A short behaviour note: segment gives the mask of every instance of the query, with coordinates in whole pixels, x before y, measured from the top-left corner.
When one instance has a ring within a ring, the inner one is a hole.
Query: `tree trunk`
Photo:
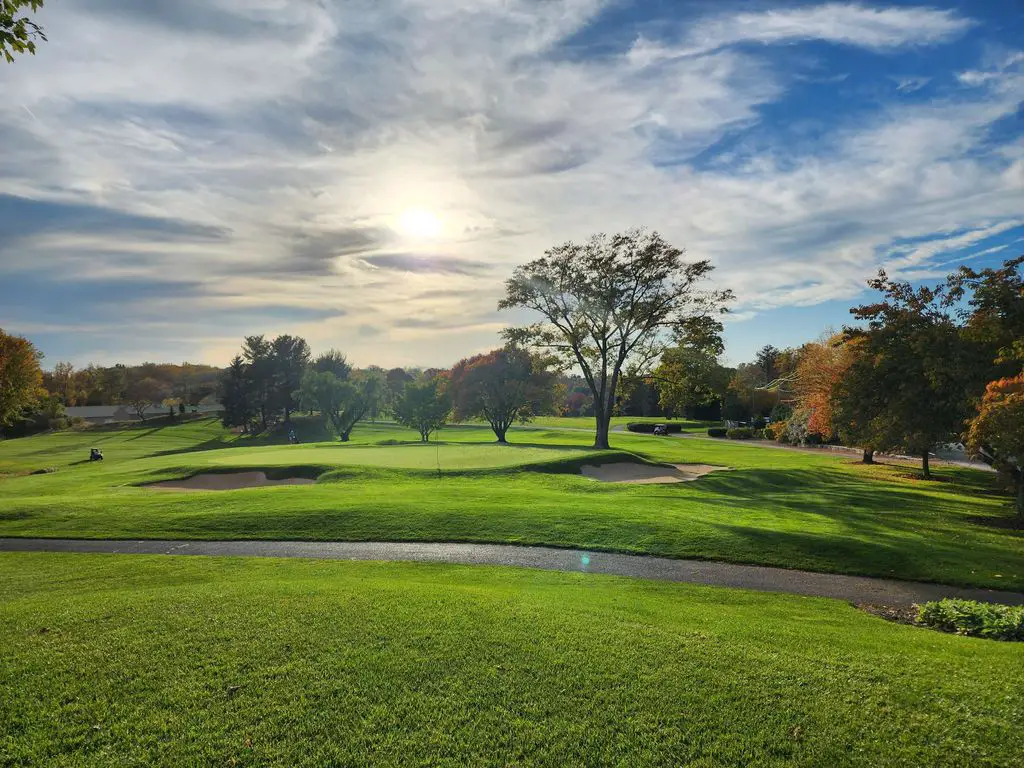
[[[927,449],[922,452],[922,465],[923,475],[924,479],[931,479],[930,469],[929,462],[929,452]]]
[[[350,433],[351,429],[340,433],[340,442],[348,442],[350,438]]]
[[[493,429],[496,435],[498,442],[503,444],[507,442],[506,437],[507,429],[500,426],[494,426]]]
[[[874,457],[873,459],[874,451],[872,448],[863,448],[863,456],[862,460],[864,464],[874,464]]]
[[[610,449],[609,443],[610,411],[608,413],[596,413],[597,423],[594,448],[599,449]]]

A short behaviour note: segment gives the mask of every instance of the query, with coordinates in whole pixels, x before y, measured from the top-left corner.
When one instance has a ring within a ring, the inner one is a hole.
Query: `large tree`
[[[545,320],[533,325],[505,330],[506,340],[517,345],[533,345],[559,355],[564,363],[580,369],[594,397],[596,428],[594,445],[598,448],[609,448],[608,434],[619,380],[626,366],[643,373],[673,341],[701,344],[705,339],[719,337],[722,327],[718,317],[732,293],[703,287],[713,268],[708,260],[687,262],[683,251],[670,245],[656,232],[633,230],[614,235],[597,234],[585,243],[568,242],[548,250],[543,257],[517,268],[506,284],[506,294],[498,308],[525,308],[541,314]]]
[[[126,401],[134,409],[141,420],[145,420],[145,413],[155,404],[161,402],[167,391],[165,386],[158,380],[152,377],[137,374],[129,377],[125,392]]]
[[[246,363],[240,355],[236,355],[222,375],[219,390],[220,403],[223,409],[222,418],[223,424],[228,427],[241,427],[248,430],[254,416],[248,391],[249,382],[246,370]]]
[[[428,442],[431,433],[442,427],[447,420],[452,408],[451,399],[441,376],[424,376],[418,380],[407,383],[394,407],[395,418],[400,424],[417,430],[423,442]]]
[[[448,385],[456,418],[461,419],[482,418],[488,422],[500,443],[505,443],[508,428],[515,422],[527,423],[535,416],[553,411],[557,374],[548,368],[548,361],[521,348],[507,347],[462,360],[452,368]]]
[[[271,343],[271,354],[273,369],[273,378],[271,398],[272,407],[276,410],[283,411],[285,423],[290,422],[291,413],[296,407],[294,393],[299,389],[304,374],[309,364],[311,355],[309,345],[304,338],[285,334],[277,337]]]
[[[979,370],[983,382],[1014,375],[1024,361],[1024,255],[1007,261],[999,268],[988,268],[978,271],[964,265],[948,279],[949,291],[946,303],[958,307],[964,322],[963,335],[967,341],[979,347],[979,356],[992,364],[992,370]]]
[[[366,416],[380,396],[380,386],[378,377],[357,377],[351,380],[343,380],[331,371],[318,371],[311,369],[304,374],[300,388],[296,394],[300,407],[320,412],[333,432],[344,442],[349,441],[351,432],[355,425]]]
[[[29,53],[34,55],[36,50],[35,39],[46,40],[45,34],[40,26],[24,13],[26,8],[35,13],[43,4],[43,0],[0,0],[0,56],[10,63],[14,63],[14,53]]]
[[[659,403],[666,413],[683,413],[687,407],[698,407],[724,401],[733,373],[718,362],[717,350],[710,350],[687,345],[681,345],[665,350],[654,373],[654,378],[658,385],[660,397]]]
[[[42,355],[31,342],[22,337],[7,334],[0,328],[0,427],[9,426],[21,417],[25,411],[35,406],[38,402],[41,394],[45,394],[42,387],[42,373],[40,365]]]
[[[971,422],[967,434],[967,445],[970,450],[997,469],[1010,483],[1014,490],[1017,514],[1024,520],[1024,373],[1016,377],[991,382],[987,387],[976,417]]]
[[[266,430],[273,409],[275,367],[272,343],[262,335],[245,336],[242,351],[242,355],[246,364],[245,368],[247,379],[246,391],[251,408],[258,417],[260,429]]]
[[[851,309],[856,318],[866,322],[866,327],[845,329],[846,339],[855,340],[865,355],[848,370],[843,387],[843,396],[861,402],[855,421],[876,450],[903,450],[921,457],[924,477],[930,477],[929,454],[934,445],[956,440],[971,410],[971,382],[973,375],[971,350],[964,344],[959,328],[945,308],[944,288],[923,286],[915,289],[908,283],[890,279],[883,270],[869,285],[882,294],[880,301]]]

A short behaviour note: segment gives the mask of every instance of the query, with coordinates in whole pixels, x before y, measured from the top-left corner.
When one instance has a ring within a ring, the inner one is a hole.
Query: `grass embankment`
[[[232,559],[0,554],[0,764],[60,766],[97,765],[720,765],[1009,766],[1019,761],[1024,678],[1021,646],[952,636],[884,622],[839,602],[603,577],[475,567]]]
[[[590,454],[587,432],[519,429],[512,433],[513,447],[494,446],[490,431],[477,427],[445,429],[441,446],[374,444],[413,439],[413,432],[386,425],[359,425],[350,444],[275,446],[228,434],[212,420],[174,425],[48,435],[0,443],[0,472],[13,474],[0,481],[0,536],[477,541],[549,545],[711,559],[1009,589],[1024,588],[1024,532],[995,525],[1011,518],[1009,499],[996,490],[993,475],[945,466],[936,470],[937,482],[923,482],[908,467],[858,466],[847,457],[766,449],[727,441],[670,438],[614,433],[611,440],[618,453]],[[575,474],[581,462],[623,459],[629,454],[651,462],[719,464],[737,469],[681,485],[629,486],[597,483]],[[270,475],[329,473],[315,486],[178,494],[137,487],[142,483],[231,468],[266,469]],[[107,459],[94,465],[85,460],[92,445],[104,449]],[[31,476],[20,474],[49,465],[58,468],[54,474]]]

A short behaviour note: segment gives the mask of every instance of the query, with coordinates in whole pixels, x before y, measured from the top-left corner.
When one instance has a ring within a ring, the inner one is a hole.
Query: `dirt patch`
[[[918,610],[916,606],[896,606],[862,603],[854,603],[855,607],[870,614],[874,615],[892,622],[916,626],[921,626],[916,621]]]
[[[217,491],[288,485],[306,485],[316,483],[312,478],[294,477],[279,479],[269,479],[263,471],[257,472],[217,473],[199,474],[188,478],[158,482],[150,484],[145,487],[163,490],[192,491]]]
[[[662,484],[688,482],[715,471],[726,471],[730,468],[701,464],[678,464],[670,466],[656,466],[626,462],[601,465],[585,465],[581,467],[581,474],[589,478],[602,482],[641,484]]]

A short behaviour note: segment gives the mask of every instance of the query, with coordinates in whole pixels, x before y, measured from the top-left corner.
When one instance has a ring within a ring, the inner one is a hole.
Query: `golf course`
[[[585,574],[564,574],[496,567],[224,557],[173,557],[11,552],[0,556],[0,720],[5,722],[0,752],[3,765],[346,765],[589,764],[823,765],[1010,765],[1018,754],[1024,672],[1020,645],[947,635],[885,621],[840,601]],[[857,465],[844,455],[768,449],[696,436],[666,438],[615,432],[611,451],[590,450],[587,419],[513,429],[507,445],[496,445],[488,428],[472,425],[445,428],[433,444],[394,424],[362,424],[349,441],[283,444],[279,436],[250,437],[229,432],[215,418],[52,433],[0,443],[0,537],[228,540],[249,539],[514,543],[705,559],[1013,590],[1024,588],[1024,535],[998,523],[1012,514],[989,472],[941,466],[927,483],[906,465]],[[597,481],[581,474],[582,466],[696,464],[729,468],[686,482],[647,485]],[[270,479],[303,478],[305,486],[174,492],[154,483],[257,471]],[[103,462],[86,461],[93,447],[103,450]],[[299,422],[300,431],[316,437],[315,424]]]

